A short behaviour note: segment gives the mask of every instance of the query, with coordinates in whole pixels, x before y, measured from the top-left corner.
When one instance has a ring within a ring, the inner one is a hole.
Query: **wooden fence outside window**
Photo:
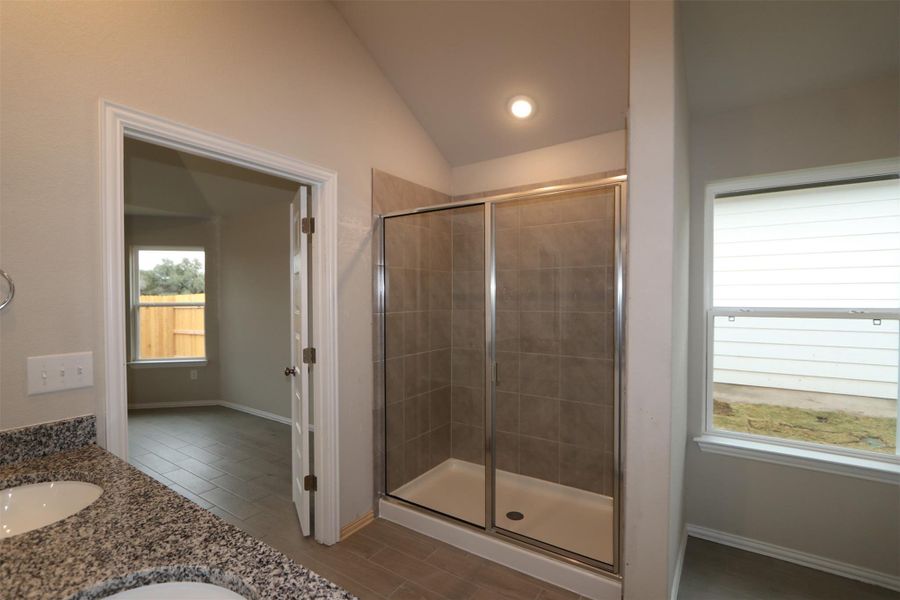
[[[205,306],[179,306],[175,303],[205,303],[205,294],[183,294],[179,295],[140,295],[140,304],[154,304],[173,303],[173,306],[139,306],[140,347],[138,356],[142,359],[192,358],[205,357]]]

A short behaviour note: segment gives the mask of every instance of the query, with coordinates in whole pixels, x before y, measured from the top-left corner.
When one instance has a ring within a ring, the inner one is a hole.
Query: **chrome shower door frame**
[[[531,550],[618,579],[621,573],[622,513],[624,486],[622,468],[623,430],[625,387],[624,375],[625,275],[625,254],[627,250],[626,224],[627,220],[627,177],[623,175],[575,184],[548,186],[520,192],[515,192],[379,215],[377,224],[376,297],[379,353],[384,358],[386,341],[383,309],[386,299],[385,279],[384,220],[394,217],[481,205],[484,211],[485,339],[485,405],[484,409],[485,525],[481,527],[393,495],[387,488],[387,458],[386,453],[379,494],[381,498],[459,523]],[[501,203],[555,196],[567,193],[598,190],[611,187],[614,192],[615,213],[614,308],[614,433],[613,449],[614,465],[613,492],[613,564],[609,564],[497,527],[495,523],[496,470],[495,465],[496,453],[494,431],[497,371],[496,354],[496,263],[494,206]],[[382,374],[380,396],[385,397],[386,377]],[[385,435],[387,414],[384,410],[381,435]]]

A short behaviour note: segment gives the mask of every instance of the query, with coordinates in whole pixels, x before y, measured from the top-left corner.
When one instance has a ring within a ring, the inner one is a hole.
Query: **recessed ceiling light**
[[[510,99],[508,104],[508,108],[511,114],[518,119],[527,119],[534,115],[536,107],[534,101],[528,97],[521,94]]]

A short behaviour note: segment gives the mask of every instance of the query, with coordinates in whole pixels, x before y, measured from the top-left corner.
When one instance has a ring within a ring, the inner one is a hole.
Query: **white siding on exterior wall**
[[[713,281],[715,306],[835,308],[900,308],[900,181],[888,180],[721,198],[715,200]]]
[[[726,317],[715,317],[715,331],[714,382],[839,394],[896,399],[898,390],[898,340],[900,336],[897,320],[881,320],[880,325],[871,319],[795,318],[777,318],[736,316],[733,322]]]
[[[896,179],[717,198],[714,207],[713,303],[715,307],[786,308],[900,309],[900,182]],[[898,395],[898,320],[754,317],[737,315],[733,320],[717,316],[714,326],[714,382],[896,399]]]

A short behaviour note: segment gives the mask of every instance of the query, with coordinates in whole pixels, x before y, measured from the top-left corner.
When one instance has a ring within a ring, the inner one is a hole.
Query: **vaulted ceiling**
[[[298,184],[244,168],[133,139],[125,139],[125,213],[131,215],[186,217],[203,217],[224,216],[252,210],[262,203],[289,203],[298,189]]]
[[[578,1],[544,0],[528,2],[499,1],[383,2],[348,0],[334,3],[451,165],[456,166],[543,147],[624,128],[627,99],[627,3],[618,1]],[[534,98],[538,108],[534,118],[516,122],[507,111],[507,100],[520,93]]]

